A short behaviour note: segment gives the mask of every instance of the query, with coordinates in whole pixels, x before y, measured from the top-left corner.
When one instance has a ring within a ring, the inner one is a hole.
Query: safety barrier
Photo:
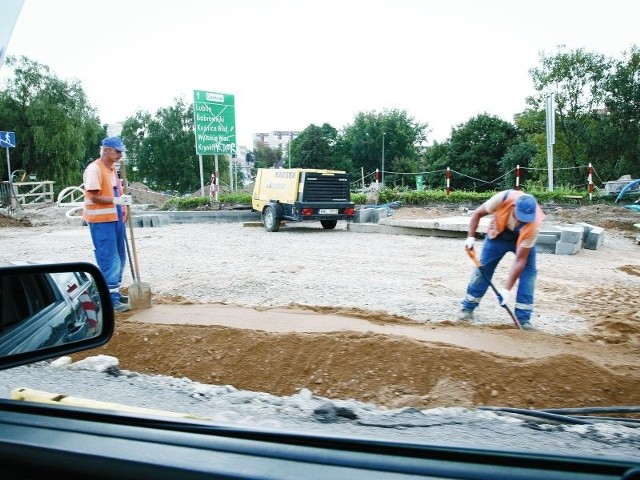
[[[37,203],[52,203],[54,199],[53,181],[46,181],[38,182],[34,181],[32,182],[12,182],[13,189],[13,193],[12,197],[21,205],[25,205]],[[9,181],[3,181],[0,187],[1,189],[2,198],[9,198]]]

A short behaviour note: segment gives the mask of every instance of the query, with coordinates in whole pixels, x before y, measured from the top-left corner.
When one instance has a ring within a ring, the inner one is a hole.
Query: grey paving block
[[[354,222],[357,223],[377,223],[379,219],[379,215],[377,211],[379,209],[369,208],[363,208],[365,209],[360,209],[356,211]]]
[[[538,253],[555,254],[556,252],[556,242],[553,243],[541,244],[536,243],[536,252]]]
[[[170,219],[168,215],[148,214],[141,215],[136,215],[131,217],[133,222],[133,227],[144,228],[148,228],[157,227],[170,224]]]
[[[582,247],[582,241],[581,239],[577,242],[570,242],[558,241],[556,244],[555,254],[560,255],[573,255],[577,253]]]
[[[603,244],[604,240],[604,229],[600,227],[592,227],[588,233],[586,240],[583,245],[584,249],[596,250]]]
[[[580,226],[576,225],[562,225],[560,228],[561,233],[560,240],[561,242],[570,243],[581,243],[584,235],[584,228]]]
[[[595,226],[584,222],[579,222],[575,225],[582,227],[584,232],[583,237],[583,242],[586,242],[588,236],[590,232],[593,228],[597,228]]]
[[[555,233],[553,232],[551,233],[539,233],[536,240],[536,246],[545,245],[552,245],[555,250],[555,245],[560,239],[560,232]]]
[[[561,233],[561,229],[559,227],[553,226],[544,226],[546,227],[542,229],[538,232],[541,234],[555,235],[558,239],[559,241]]]

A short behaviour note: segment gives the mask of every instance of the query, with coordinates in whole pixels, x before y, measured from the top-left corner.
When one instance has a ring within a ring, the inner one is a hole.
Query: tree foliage
[[[319,127],[315,125],[310,125],[293,140],[291,147],[291,167],[319,169],[336,169],[335,152],[334,146],[335,146],[338,134],[337,129],[326,123]]]
[[[587,182],[587,164],[593,164],[596,182],[616,179],[623,175],[640,176],[640,51],[634,45],[617,60],[582,49],[570,51],[561,45],[554,54],[541,54],[539,64],[530,70],[534,92],[527,100],[527,107],[509,122],[488,113],[482,113],[456,126],[447,140],[427,146],[428,124],[416,120],[403,110],[356,112],[352,123],[338,130],[330,124],[310,125],[291,143],[290,157],[284,165],[282,150],[257,143],[247,157],[255,167],[270,168],[284,166],[346,170],[357,185],[373,182],[376,169],[384,170],[385,187],[415,187],[415,174],[423,174],[428,187],[442,189],[446,184],[446,170],[452,168],[452,189],[481,191],[513,186],[515,166],[520,166],[521,181],[539,188],[548,182],[548,169],[545,100],[553,92],[555,100],[555,144],[553,148],[554,182],[561,187],[581,187]],[[48,67],[23,57],[8,57],[5,67],[10,73],[0,94],[0,129],[16,132],[17,146],[11,152],[12,170],[25,170],[43,180],[54,180],[57,189],[81,184],[83,167],[98,155],[100,140],[107,134],[78,81],[59,80]],[[122,136],[126,146],[129,178],[144,182],[154,189],[194,193],[200,186],[200,158],[195,154],[193,104],[177,99],[172,104],[153,113],[137,112],[124,122]],[[220,185],[230,184],[229,159],[220,154],[218,169]],[[214,156],[202,156],[205,184],[215,169]],[[0,161],[0,167],[7,178],[6,166]]]
[[[441,170],[449,167],[457,174],[451,188],[479,191],[494,189],[501,184],[504,176],[507,172],[502,168],[506,165],[502,158],[521,140],[518,131],[512,124],[492,115],[483,113],[452,129],[451,139],[438,149],[439,156],[431,154],[429,163],[435,170]]]
[[[613,71],[605,81],[605,100],[607,127],[608,134],[604,142],[611,147],[608,153],[611,173],[618,177],[624,174],[631,174],[636,178],[640,177],[640,50],[634,46],[629,51],[624,53],[624,58],[615,62]]]
[[[561,45],[557,54],[550,56],[541,53],[540,65],[530,70],[534,86],[538,94],[528,99],[529,103],[544,110],[545,98],[553,92],[555,99],[556,133],[554,150],[557,155],[557,162],[554,158],[554,166],[567,168],[554,176],[558,182],[579,182],[579,171],[576,167],[587,164],[588,160],[589,143],[594,140],[590,137],[593,132],[594,122],[597,122],[597,110],[603,106],[604,95],[603,82],[609,68],[609,61],[602,55],[589,52],[582,49],[567,52]]]
[[[271,148],[263,142],[259,142],[254,148],[253,154],[254,168],[273,168],[282,162],[282,152],[280,148]]]
[[[395,183],[402,175],[418,167],[419,154],[427,140],[428,124],[417,121],[404,110],[392,109],[392,110],[361,112],[356,115],[352,124],[346,126],[337,142],[337,153],[336,158],[344,164],[350,164],[353,178],[357,178],[361,172],[374,172],[377,168],[382,170],[383,148],[384,142],[385,184]],[[415,184],[414,179],[410,180]]]
[[[174,99],[174,105],[158,109],[153,117],[149,112],[138,111],[133,117],[126,119],[123,125],[122,137],[127,147],[127,168],[129,180],[141,181],[153,189],[163,191],[176,191],[183,194],[196,192],[204,184],[208,184],[215,169],[214,156],[203,156],[202,175],[201,180],[199,158],[195,151],[193,104],[187,104],[183,99]],[[228,157],[219,154],[219,167],[220,183],[229,182]]]
[[[95,109],[91,107],[79,82],[75,80],[68,81],[60,79],[46,66],[24,57],[8,56],[5,66],[11,71],[5,87],[0,94],[0,125],[16,134],[16,147],[11,150],[11,167],[13,171],[21,169],[36,176],[38,180],[54,180],[56,191],[71,185],[81,185],[84,166],[98,155],[98,146],[105,133],[100,124]],[[3,177],[8,178],[6,168],[3,164]]]

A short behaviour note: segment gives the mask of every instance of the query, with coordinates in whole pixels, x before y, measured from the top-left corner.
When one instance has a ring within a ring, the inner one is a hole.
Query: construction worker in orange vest
[[[120,287],[126,262],[125,232],[126,212],[125,206],[131,205],[131,196],[122,194],[122,185],[118,176],[115,165],[121,160],[123,154],[126,150],[122,140],[118,137],[106,137],[101,144],[101,156],[87,166],[83,174],[84,196],[83,219],[88,223],[94,248],[94,252],[97,264],[103,275],[109,288],[113,308],[117,312],[123,312],[130,309],[129,303],[125,302],[120,293]]]
[[[536,199],[531,195],[518,190],[506,190],[494,195],[474,211],[470,220],[465,248],[470,250],[474,248],[476,232],[481,218],[493,214],[484,239],[480,260],[484,274],[476,267],[469,282],[458,319],[463,322],[473,319],[473,312],[488,289],[495,269],[506,253],[512,252],[516,255],[503,288],[498,289],[498,301],[502,307],[508,304],[511,290],[518,280],[514,313],[523,330],[536,330],[530,323],[534,302],[535,283],[537,274],[535,245],[540,225],[545,216]]]

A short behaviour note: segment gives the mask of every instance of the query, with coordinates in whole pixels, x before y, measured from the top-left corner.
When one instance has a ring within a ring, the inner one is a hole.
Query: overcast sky
[[[192,103],[194,89],[235,95],[237,144],[250,146],[253,133],[277,130],[302,130],[310,124],[330,123],[339,130],[352,122],[356,113],[398,108],[431,127],[430,141],[447,139],[452,128],[480,113],[494,114],[508,121],[524,109],[526,96],[535,94],[528,70],[539,65],[540,53],[554,54],[562,43],[569,49],[580,48],[618,58],[633,44],[640,45],[640,1],[551,0],[523,1],[503,0],[155,0],[25,0],[9,45],[7,55],[24,55],[51,68],[60,79],[78,79],[103,123],[115,123],[141,110],[152,112],[173,104],[176,97]]]

